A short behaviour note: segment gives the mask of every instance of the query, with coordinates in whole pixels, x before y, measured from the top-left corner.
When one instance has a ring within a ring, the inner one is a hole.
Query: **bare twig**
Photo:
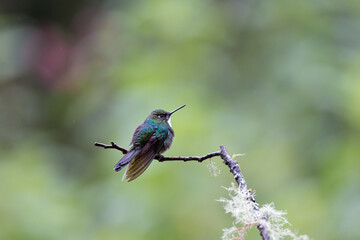
[[[95,142],[94,145],[100,147],[104,147],[102,148],[107,149],[111,148],[119,150],[124,154],[125,154],[129,151],[126,149],[121,147],[115,143],[113,142],[111,142],[111,145],[107,145],[102,143]]]
[[[232,159],[227,152],[226,148],[224,146],[220,146],[220,151],[209,153],[203,156],[191,156],[185,157],[181,156],[175,157],[166,157],[162,155],[158,155],[154,158],[160,162],[169,161],[196,161],[201,162],[207,159],[218,156],[222,158],[225,164],[229,167],[230,171],[233,175],[241,190],[247,190],[247,185],[243,175],[242,174],[239,167],[238,162]],[[105,149],[110,149],[108,148],[116,149],[120,151],[125,154],[129,151],[121,147],[115,143],[111,141],[111,145],[95,142],[94,145],[99,147],[103,147]],[[270,240],[270,236],[269,236],[267,228],[261,224],[257,224],[257,228],[263,240]],[[254,209],[258,211],[259,209],[254,197],[253,192],[249,190],[250,192],[248,200],[253,202],[255,205]]]
[[[218,152],[209,153],[203,156],[191,156],[185,157],[181,156],[173,157],[166,157],[162,155],[156,155],[155,158],[157,160],[160,162],[169,161],[185,161],[183,162],[192,161],[196,161],[201,162],[207,159],[218,156],[221,156],[221,151],[216,151]],[[115,143],[111,141],[111,145],[95,142],[94,145],[100,147],[104,147],[102,148],[108,149],[110,148],[119,150],[124,154],[125,154],[129,151],[128,150],[121,147]]]

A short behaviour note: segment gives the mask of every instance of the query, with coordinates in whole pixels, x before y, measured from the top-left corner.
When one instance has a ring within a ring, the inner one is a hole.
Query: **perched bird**
[[[113,168],[117,172],[129,164],[129,168],[125,171],[124,176],[129,182],[140,176],[150,164],[156,155],[161,154],[171,147],[174,136],[174,132],[171,126],[171,115],[185,106],[184,105],[170,112],[162,110],[154,110],[146,119],[143,124],[139,125],[135,131],[131,143],[131,147],[129,150]]]

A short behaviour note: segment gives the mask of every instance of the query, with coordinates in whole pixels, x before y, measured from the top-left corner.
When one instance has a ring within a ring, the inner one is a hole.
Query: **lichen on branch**
[[[279,240],[288,237],[295,240],[309,240],[308,236],[304,235],[298,236],[287,227],[289,223],[285,217],[286,213],[275,209],[274,203],[266,204],[261,207],[256,203],[248,200],[254,193],[246,189],[241,189],[232,183],[231,187],[225,189],[229,192],[230,199],[224,198],[217,200],[223,203],[226,213],[231,213],[235,219],[231,228],[223,229],[223,233],[222,240],[232,240],[236,239],[243,240],[247,230],[255,226],[257,226],[260,232],[259,226],[266,228],[267,231],[271,240]]]
[[[254,226],[256,226],[262,239],[265,240],[277,240],[288,236],[296,240],[308,240],[307,236],[298,236],[284,226],[289,222],[283,217],[286,213],[275,210],[273,203],[265,205],[260,208],[258,203],[255,200],[255,192],[247,189],[247,184],[237,162],[230,157],[225,147],[220,145],[220,151],[209,153],[202,156],[191,156],[185,157],[181,156],[175,157],[166,157],[162,155],[156,155],[154,159],[158,160],[159,162],[172,161],[194,161],[203,162],[203,161],[217,156],[223,159],[224,164],[228,166],[238,185],[237,187],[233,182],[231,187],[227,189],[231,199],[225,199],[225,198],[218,200],[224,203],[225,212],[230,212],[235,219],[233,228],[224,229],[223,239],[226,240],[230,239],[235,240],[243,239],[247,230]],[[129,151],[113,142],[109,145],[95,142],[94,145],[106,149],[116,149],[125,154]],[[211,169],[213,167],[210,162]]]

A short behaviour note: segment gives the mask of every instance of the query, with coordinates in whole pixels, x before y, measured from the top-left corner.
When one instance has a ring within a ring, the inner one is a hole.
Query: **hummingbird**
[[[171,125],[171,118],[172,114],[186,106],[186,104],[170,112],[158,109],[151,112],[151,113],[142,124],[137,127],[134,133],[130,144],[131,146],[129,150],[114,167],[116,173],[128,165],[128,167],[125,172],[123,178],[123,180],[126,175],[126,179],[130,182],[140,176],[147,168],[149,166],[156,155],[161,154],[171,147],[174,136],[174,132]]]

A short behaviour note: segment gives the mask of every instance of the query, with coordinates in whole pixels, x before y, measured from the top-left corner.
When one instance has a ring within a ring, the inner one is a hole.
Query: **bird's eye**
[[[164,118],[164,115],[158,115],[159,120],[160,119]]]

